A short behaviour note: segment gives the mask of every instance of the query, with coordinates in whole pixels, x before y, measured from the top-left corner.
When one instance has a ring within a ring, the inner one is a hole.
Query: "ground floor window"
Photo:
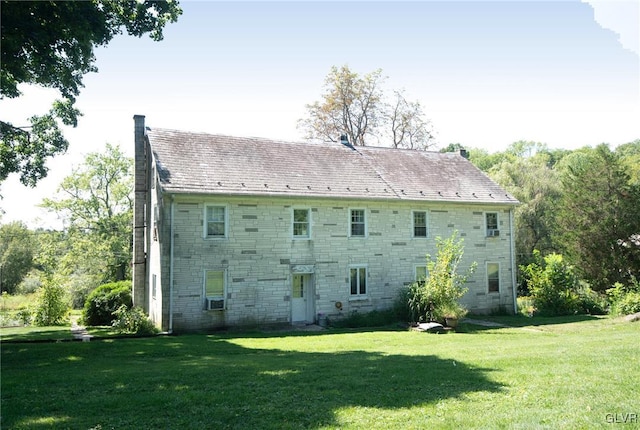
[[[499,263],[487,263],[486,267],[487,269],[487,278],[488,292],[499,292],[500,288],[500,277],[499,275],[500,271],[500,267]]]
[[[350,292],[351,296],[361,296],[366,295],[367,291],[367,270],[365,266],[352,266],[350,269]]]
[[[225,308],[224,293],[224,271],[214,270],[205,270],[205,284],[204,288],[205,304],[205,310],[221,310]]]

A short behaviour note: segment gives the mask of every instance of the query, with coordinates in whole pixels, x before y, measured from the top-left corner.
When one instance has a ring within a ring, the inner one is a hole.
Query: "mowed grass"
[[[2,428],[155,429],[159,428],[210,429],[328,429],[523,428],[576,429],[609,428],[615,419],[617,428],[639,426],[640,412],[640,323],[627,323],[611,318],[572,319],[540,320],[514,328],[486,328],[463,324],[461,332],[438,335],[407,331],[344,331],[192,335],[82,342],[2,344]]]

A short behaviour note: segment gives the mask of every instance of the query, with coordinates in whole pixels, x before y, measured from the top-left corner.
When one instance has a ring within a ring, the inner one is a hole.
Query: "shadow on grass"
[[[475,315],[470,315],[461,326],[458,332],[467,333],[479,332],[504,328],[513,328],[540,327],[548,325],[554,325],[567,324],[590,321],[596,321],[608,318],[607,316],[582,315],[558,316],[551,317],[541,316],[528,317],[521,315],[499,316]],[[484,321],[496,324],[494,325],[482,325]]]
[[[68,326],[61,326],[39,327],[28,326],[24,327],[4,327],[0,329],[0,342],[53,342],[63,340],[72,340],[73,336]]]
[[[478,368],[432,355],[389,355],[366,351],[349,351],[337,353],[308,352],[246,348],[233,343],[233,339],[199,336],[181,336],[149,339],[57,344],[5,345],[2,352],[3,398],[3,428],[48,428],[52,425],[67,428],[193,428],[313,428],[342,425],[337,413],[352,407],[391,409],[408,408],[428,404],[474,392],[496,392],[502,387],[487,376],[491,369]]]

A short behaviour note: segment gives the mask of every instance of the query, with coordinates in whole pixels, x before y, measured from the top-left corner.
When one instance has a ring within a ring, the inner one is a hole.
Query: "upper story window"
[[[350,237],[366,237],[366,214],[364,209],[350,209]]]
[[[498,212],[487,212],[485,214],[486,234],[488,237],[492,237],[499,236],[500,230],[499,232]]]
[[[205,238],[225,238],[227,235],[227,224],[226,207],[224,206],[207,205],[205,208]]]
[[[362,296],[366,295],[367,291],[367,270],[366,266],[354,266],[350,268],[350,292],[351,296]]]
[[[427,213],[424,211],[413,211],[413,237],[421,237],[426,238],[428,233],[427,228]]]
[[[310,238],[310,209],[293,209],[293,238]]]

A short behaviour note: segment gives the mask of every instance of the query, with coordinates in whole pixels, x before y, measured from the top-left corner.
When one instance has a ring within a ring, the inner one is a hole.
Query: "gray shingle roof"
[[[467,160],[457,153],[428,152],[374,147],[349,147],[339,143],[297,143],[255,138],[244,138],[152,128],[147,128],[147,135],[156,160],[161,186],[167,193],[261,195],[336,198],[409,200],[476,203],[517,204],[517,200],[510,195]]]

